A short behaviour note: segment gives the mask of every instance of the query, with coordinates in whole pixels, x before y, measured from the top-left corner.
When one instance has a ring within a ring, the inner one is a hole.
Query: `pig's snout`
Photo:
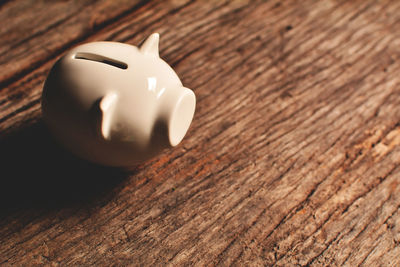
[[[162,97],[158,112],[158,119],[165,127],[165,131],[162,135],[167,135],[168,145],[171,146],[175,146],[179,144],[185,135],[188,130],[194,115],[196,100],[195,94],[189,89],[181,86],[174,88],[170,88],[166,90]]]

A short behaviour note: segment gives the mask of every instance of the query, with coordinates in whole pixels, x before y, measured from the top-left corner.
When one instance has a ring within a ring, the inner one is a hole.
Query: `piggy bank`
[[[80,157],[96,163],[112,166],[129,167],[149,158],[166,148],[178,145],[185,135],[191,123],[194,114],[196,100],[193,91],[184,87],[173,69],[159,57],[158,49],[159,35],[155,33],[146,39],[140,48],[126,44],[114,42],[94,42],[77,46],[56,62],[52,68],[45,82],[42,96],[42,111],[44,120],[57,140],[69,150]]]

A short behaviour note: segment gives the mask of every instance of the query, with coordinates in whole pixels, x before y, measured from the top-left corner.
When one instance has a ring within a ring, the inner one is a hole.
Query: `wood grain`
[[[0,32],[0,113],[2,178],[1,182],[0,265],[59,265],[63,266],[156,265],[325,266],[398,266],[400,262],[400,119],[400,1],[266,1],[153,1],[149,2],[113,1],[9,1],[0,6],[1,21],[6,22]],[[44,80],[54,61],[73,45],[94,40],[114,40],[136,45],[154,30],[161,34],[160,56],[173,66],[185,85],[195,91],[198,101],[194,121],[184,141],[177,147],[126,172],[91,165],[74,158],[54,143],[41,122],[40,96]]]

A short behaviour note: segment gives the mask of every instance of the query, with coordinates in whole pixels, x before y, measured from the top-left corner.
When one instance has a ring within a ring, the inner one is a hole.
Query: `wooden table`
[[[324,0],[320,1],[142,1],[20,1],[2,1],[0,8],[0,129],[1,133],[0,226],[0,266],[58,265],[63,266],[184,265],[231,265],[246,266],[273,265],[400,266],[400,1],[359,0],[355,1]],[[91,165],[73,157],[55,144],[41,121],[40,100],[44,80],[54,62],[69,49],[81,43],[97,40],[111,40],[137,45],[152,32],[161,33],[160,54],[176,71],[186,86],[194,90],[198,99],[195,117],[187,135],[180,145],[128,171],[115,170]]]

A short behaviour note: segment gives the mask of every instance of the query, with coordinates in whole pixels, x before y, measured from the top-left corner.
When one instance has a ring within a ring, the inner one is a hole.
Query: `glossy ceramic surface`
[[[158,48],[159,36],[156,32],[148,38],[140,48],[126,44],[113,42],[96,42],[80,45],[73,49],[60,59],[53,67],[45,83],[42,98],[42,109],[44,118],[57,139],[70,150],[78,156],[97,163],[114,166],[131,166],[156,154],[166,147],[175,146],[179,144],[185,135],[193,118],[196,100],[193,91],[184,87],[173,69],[159,57]]]

